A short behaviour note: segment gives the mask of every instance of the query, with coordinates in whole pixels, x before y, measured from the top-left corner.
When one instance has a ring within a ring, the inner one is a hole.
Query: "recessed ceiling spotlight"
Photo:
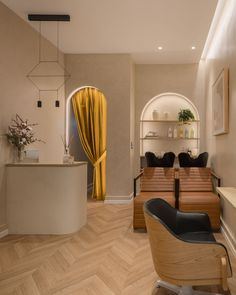
[[[162,50],[164,48],[162,46],[158,46],[157,48],[158,50]]]
[[[191,49],[194,50],[197,48],[194,46],[192,46]]]

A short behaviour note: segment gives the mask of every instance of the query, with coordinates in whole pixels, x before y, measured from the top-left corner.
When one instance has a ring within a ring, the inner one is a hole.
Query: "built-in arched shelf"
[[[195,106],[189,99],[182,95],[174,93],[163,93],[153,98],[147,103],[143,109],[140,120],[140,153],[143,157],[147,151],[151,151],[159,155],[163,154],[165,152],[172,151],[177,155],[182,151],[186,151],[191,150],[193,154],[199,153],[200,139],[200,123],[198,110]],[[195,117],[195,120],[186,124],[181,124],[178,120],[178,114],[181,109],[190,109]]]

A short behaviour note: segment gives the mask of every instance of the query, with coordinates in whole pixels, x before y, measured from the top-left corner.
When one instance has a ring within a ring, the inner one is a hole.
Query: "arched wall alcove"
[[[175,93],[163,93],[154,97],[147,102],[142,111],[140,119],[140,155],[144,156],[146,151],[151,151],[159,155],[163,154],[164,152],[173,151],[177,156],[179,152],[190,150],[194,153],[199,153],[200,143],[200,123],[198,110],[191,100],[181,94]],[[194,116],[195,120],[188,124],[180,124],[178,121],[178,114],[181,109],[190,109]]]
[[[67,144],[67,146],[71,138],[70,147],[70,154],[75,157],[74,158],[75,161],[84,161],[88,162],[88,190],[92,190],[93,174],[93,167],[87,156],[84,151],[82,146],[78,132],[77,125],[73,110],[71,101],[74,94],[75,94],[81,90],[87,88],[92,88],[97,89],[101,91],[101,90],[94,86],[81,86],[72,91],[67,98],[66,103],[66,112],[65,116],[66,120],[65,125],[66,126],[65,131],[65,139]]]

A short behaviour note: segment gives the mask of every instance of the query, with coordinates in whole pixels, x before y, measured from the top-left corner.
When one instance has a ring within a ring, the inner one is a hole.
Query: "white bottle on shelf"
[[[171,127],[169,127],[168,130],[168,138],[172,138],[172,136],[173,136]]]
[[[158,120],[159,118],[159,114],[157,110],[155,108],[152,113],[152,119],[154,120]]]
[[[187,127],[185,127],[185,138],[189,138],[189,131]]]
[[[168,112],[164,112],[163,115],[164,120],[168,120],[169,118],[169,113]]]
[[[173,137],[176,138],[178,137],[178,131],[176,126],[175,125],[173,133]]]
[[[182,138],[183,138],[183,134],[184,136],[183,131],[183,127],[181,125],[179,128],[179,137]]]
[[[194,138],[195,136],[194,132],[194,128],[192,127],[190,130],[190,138]]]

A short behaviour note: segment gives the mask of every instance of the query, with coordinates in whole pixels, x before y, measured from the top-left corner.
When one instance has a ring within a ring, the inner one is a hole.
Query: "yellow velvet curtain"
[[[106,101],[105,97],[102,92],[95,88],[88,87],[80,90],[72,96],[72,103],[73,109],[77,123],[79,135],[84,150],[89,159],[93,165],[94,169],[93,178],[93,197],[97,200],[104,200],[106,192],[106,141],[107,119],[107,108]]]

